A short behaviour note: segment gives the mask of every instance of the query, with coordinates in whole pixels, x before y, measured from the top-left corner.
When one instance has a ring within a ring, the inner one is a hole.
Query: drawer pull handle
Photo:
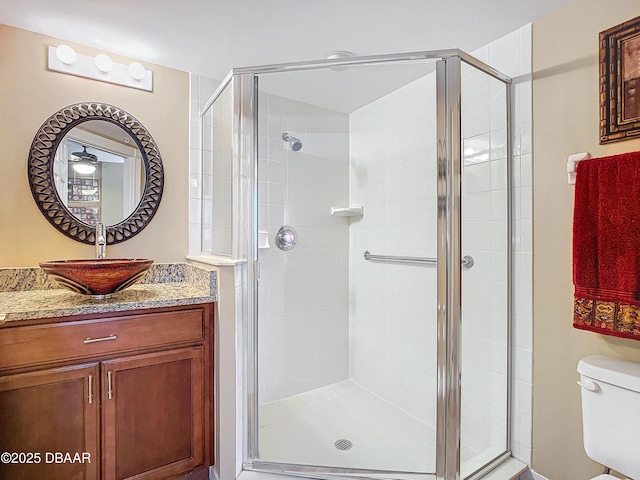
[[[93,398],[93,375],[91,374],[89,375],[88,376],[88,404],[92,404]]]
[[[113,397],[112,377],[112,371],[108,371],[107,373],[108,379],[108,399],[112,399]]]
[[[99,342],[115,340],[117,339],[117,335],[113,334],[110,334],[110,335],[106,337],[96,338],[87,337],[84,341],[83,343],[86,344],[96,343]]]

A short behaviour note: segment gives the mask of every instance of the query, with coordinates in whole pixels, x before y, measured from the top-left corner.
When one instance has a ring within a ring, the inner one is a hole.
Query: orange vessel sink
[[[90,295],[95,298],[107,298],[112,294],[127,288],[140,280],[152,264],[154,260],[142,259],[83,259],[81,260],[59,260],[40,263],[40,267],[46,272],[47,276],[63,287],[80,294]]]

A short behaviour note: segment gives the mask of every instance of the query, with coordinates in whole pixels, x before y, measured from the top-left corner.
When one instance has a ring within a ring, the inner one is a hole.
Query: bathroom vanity
[[[10,452],[0,465],[0,479],[135,479],[208,478],[208,468],[213,462],[213,309],[215,298],[215,272],[206,272],[200,286],[187,280],[152,283],[137,285],[105,301],[98,301],[58,289],[26,290],[0,293],[0,307],[14,312],[0,314],[0,374],[0,452]],[[59,303],[51,309],[42,311],[16,306],[16,297],[28,300],[29,296]],[[183,270],[193,270],[191,265],[183,265]],[[61,298],[76,305],[72,309]]]

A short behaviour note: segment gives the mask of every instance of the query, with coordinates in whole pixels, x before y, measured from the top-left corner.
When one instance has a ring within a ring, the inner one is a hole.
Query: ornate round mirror
[[[96,224],[105,223],[108,244],[120,243],[138,234],[151,220],[158,208],[163,192],[164,174],[160,154],[152,137],[140,122],[123,110],[108,104],[94,103],[79,103],[64,108],[53,114],[36,133],[29,152],[28,171],[30,186],[34,199],[45,217],[54,227],[74,240],[90,244],[94,243]]]

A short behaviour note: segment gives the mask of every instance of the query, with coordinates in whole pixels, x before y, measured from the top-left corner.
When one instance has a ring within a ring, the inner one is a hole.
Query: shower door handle
[[[371,254],[368,250],[365,251],[363,256],[365,260],[369,261],[374,260],[403,262],[416,263],[437,264],[437,258],[421,257],[396,256],[386,255],[377,255]],[[462,266],[468,269],[473,268],[475,261],[470,255],[465,255],[461,260]]]

